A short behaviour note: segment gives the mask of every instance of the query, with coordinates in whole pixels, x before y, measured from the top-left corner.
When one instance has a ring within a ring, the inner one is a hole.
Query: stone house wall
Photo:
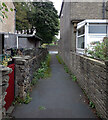
[[[108,0],[106,3],[106,18],[108,21]]]
[[[6,14],[8,17],[9,18],[5,18],[4,17],[3,22],[4,23],[0,22],[0,32],[6,32],[15,33],[15,9],[14,11],[15,8],[13,2],[6,2],[4,3],[8,6],[9,12],[6,12]],[[13,8],[13,12],[9,10],[11,9],[9,8]]]
[[[106,88],[108,87],[107,84],[108,86],[107,79],[108,81],[107,75],[108,77],[108,67],[107,63],[98,61],[76,54],[76,31],[77,23],[82,21],[86,19],[103,19],[103,12],[102,14],[103,8],[103,3],[101,2],[97,2],[89,3],[91,2],[86,3],[74,2],[64,2],[60,16],[60,39],[58,49],[60,57],[61,56],[65,63],[72,72],[77,78],[77,80],[82,89],[83,89],[90,98],[90,100],[94,102],[96,106],[97,111],[100,113],[103,118],[108,118],[107,114],[108,108],[105,106],[108,106],[106,100],[107,102],[108,96],[108,92]],[[106,12],[105,15],[106,17],[108,12]]]
[[[103,3],[101,2],[64,2],[64,4],[61,12],[60,19],[60,35],[59,48],[59,52],[61,55],[63,59],[66,63],[68,66],[69,68],[70,66],[70,53],[71,51],[74,52],[76,51],[76,32],[75,30],[78,22],[80,22],[86,19],[103,19],[103,12],[102,14],[103,7],[102,9]]]
[[[107,62],[103,62],[86,57],[82,55],[79,55],[73,52],[70,53],[71,59],[70,58],[71,62],[71,70],[73,74],[77,77],[77,80],[82,89],[84,90],[89,97],[92,102],[93,100],[93,104],[94,103],[97,110],[103,118],[108,118],[107,100],[108,100],[108,88],[107,90],[108,84],[108,80],[107,82],[108,78],[107,79],[108,75],[108,60]]]

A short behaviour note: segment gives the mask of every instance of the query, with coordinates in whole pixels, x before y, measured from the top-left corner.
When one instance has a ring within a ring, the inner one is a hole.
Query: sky
[[[49,0],[53,2],[55,7],[58,12],[59,15],[61,7],[62,1],[62,0]]]
[[[59,15],[61,8],[62,0],[49,0],[53,2],[55,7],[58,12],[58,16]],[[56,36],[59,40],[60,38],[60,31],[59,34]]]

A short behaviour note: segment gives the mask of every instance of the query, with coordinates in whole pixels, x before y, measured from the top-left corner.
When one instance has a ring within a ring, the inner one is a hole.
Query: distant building
[[[19,34],[17,36],[17,47],[18,49],[23,48],[29,49],[32,48],[36,48],[40,47],[40,41],[42,41],[42,39],[35,35]]]

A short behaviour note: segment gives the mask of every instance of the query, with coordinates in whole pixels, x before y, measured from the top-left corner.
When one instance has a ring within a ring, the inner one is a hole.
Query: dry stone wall
[[[27,92],[31,90],[31,82],[33,77],[33,73],[39,68],[40,64],[45,58],[48,52],[47,53],[47,49],[39,49],[38,51],[34,50],[27,50],[25,53],[26,56],[18,57],[14,57],[13,60],[15,64],[15,96],[18,96],[23,99],[26,97],[27,93]]]
[[[7,93],[6,90],[8,86],[9,77],[8,74],[12,72],[12,69],[7,67],[5,67],[1,65],[0,66],[0,118],[7,116],[6,115],[6,111],[4,107],[5,103],[6,104],[5,100],[4,100]]]
[[[82,55],[79,55],[75,53],[71,52],[70,54],[71,58],[71,64],[70,62],[71,66],[71,68],[70,66],[72,72],[77,78],[77,80],[82,89],[84,90],[89,97],[92,102],[94,103],[97,110],[103,118],[108,118],[108,110],[107,106],[108,106],[107,104],[108,100],[108,88],[107,90],[108,84],[108,61],[104,62],[96,60],[86,57]]]

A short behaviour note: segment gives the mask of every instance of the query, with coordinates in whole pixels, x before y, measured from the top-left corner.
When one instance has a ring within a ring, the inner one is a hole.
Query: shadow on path
[[[56,58],[56,55],[53,54],[52,56],[51,63],[51,67],[52,75],[50,78],[46,79],[39,80],[39,82],[37,86],[33,88],[33,90],[31,94],[32,100],[29,104],[25,105],[26,104],[18,105],[16,108],[13,113],[13,117],[14,116],[17,118],[95,118],[95,116],[92,111],[89,107],[88,104],[84,103],[84,96],[82,92],[82,91],[77,84],[71,80],[69,76],[64,70],[63,65],[59,64]],[[39,109],[39,107],[41,108],[45,108],[43,109]]]

